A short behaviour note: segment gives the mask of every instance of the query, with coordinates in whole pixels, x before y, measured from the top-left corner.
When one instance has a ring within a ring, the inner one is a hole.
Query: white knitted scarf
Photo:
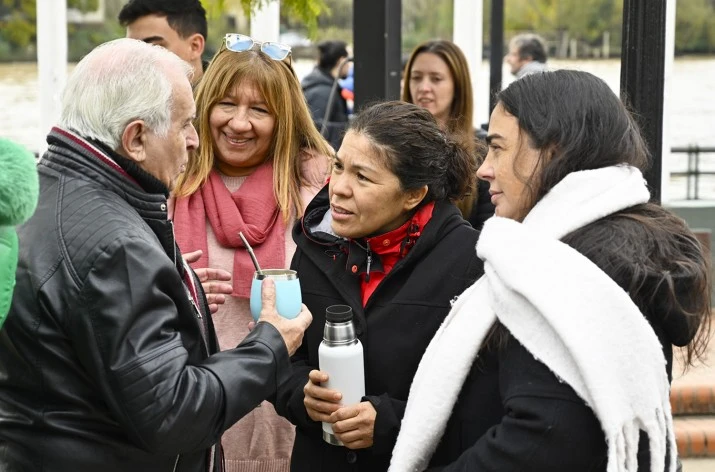
[[[676,454],[669,398],[669,385],[662,348],[653,330],[625,291],[589,260],[559,240],[570,232],[615,212],[650,200],[641,172],[629,166],[618,166],[569,174],[536,205],[522,223],[498,217],[487,220],[477,245],[477,253],[485,264],[485,274],[460,296],[425,352],[412,383],[405,414],[388,472],[417,472],[425,469],[441,438],[461,388],[482,343],[497,318],[528,351],[552,370],[558,378],[568,383],[593,411],[600,422],[608,445],[607,472],[636,472],[639,429],[648,433],[652,471],[663,472],[667,448],[670,456],[668,471],[674,471]]]

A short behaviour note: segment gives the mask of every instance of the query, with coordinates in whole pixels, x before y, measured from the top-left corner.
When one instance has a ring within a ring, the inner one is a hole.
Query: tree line
[[[623,0],[505,0],[505,41],[515,34],[526,31],[537,32],[546,38],[553,55],[565,57],[573,53],[580,57],[602,56],[605,52],[610,56],[619,56],[622,34]],[[407,52],[420,42],[433,38],[452,38],[453,0],[402,0],[402,48]],[[681,0],[676,3],[676,25],[675,54],[715,54],[715,0]],[[317,39],[337,38],[350,42],[352,38],[353,0],[323,0],[329,11],[317,17]],[[490,28],[491,0],[485,0],[483,21],[484,43],[488,48]],[[282,18],[282,23],[291,28],[300,29],[300,22],[289,16]]]
[[[505,0],[505,40],[518,33],[526,31],[538,32],[547,40],[551,55],[559,57],[616,57],[620,54],[623,0]],[[353,2],[360,8],[359,0],[281,0],[281,29],[304,31],[315,41],[326,39],[340,39],[352,43]],[[36,0],[0,0],[0,60],[33,60],[35,56],[36,34]],[[402,47],[405,54],[421,41],[434,38],[452,38],[453,0],[402,0]],[[676,3],[676,23],[675,54],[715,54],[715,0],[682,0]],[[123,35],[123,31],[116,21],[116,15],[126,0],[105,0],[106,21],[102,24],[88,25],[69,24],[69,58],[75,61],[98,43]],[[269,0],[202,0],[210,15],[210,43],[216,38],[235,27],[235,20],[224,15],[229,8],[240,6],[245,13]],[[96,10],[99,0],[67,0],[68,6],[85,12]],[[484,0],[484,46],[489,47],[490,14],[491,0]]]

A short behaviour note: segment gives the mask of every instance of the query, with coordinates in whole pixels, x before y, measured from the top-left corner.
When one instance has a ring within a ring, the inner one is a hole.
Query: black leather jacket
[[[16,289],[8,319],[0,334],[0,471],[221,471],[221,462],[217,444],[223,431],[264,400],[274,394],[277,384],[287,377],[290,366],[287,350],[276,328],[261,322],[237,348],[211,355],[218,347],[203,293],[194,275],[185,274],[180,254],[174,241],[172,222],[167,220],[166,187],[125,159],[56,127],[47,139],[50,145],[39,166],[41,195],[35,216],[19,228],[20,250]],[[190,276],[199,291],[196,304],[181,279]]]

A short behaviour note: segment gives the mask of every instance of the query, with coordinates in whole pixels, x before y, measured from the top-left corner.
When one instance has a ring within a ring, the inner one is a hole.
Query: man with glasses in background
[[[174,53],[193,67],[194,73],[192,81],[194,85],[199,82],[207,65],[202,59],[207,36],[207,25],[206,12],[199,0],[130,0],[121,10],[118,16],[119,23],[127,28],[126,37],[162,46]]]

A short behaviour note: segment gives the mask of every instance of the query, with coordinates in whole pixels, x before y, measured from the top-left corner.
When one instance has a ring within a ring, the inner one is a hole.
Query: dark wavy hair
[[[527,141],[520,143],[539,151],[537,171],[530,175],[517,175],[526,185],[525,203],[527,211],[567,175],[574,172],[627,164],[643,171],[650,165],[649,153],[636,122],[622,102],[603,80],[583,71],[559,70],[526,76],[514,82],[497,96],[498,105],[515,118]],[[711,314],[710,259],[684,221],[656,204],[649,203],[630,208],[606,218],[603,223],[583,228],[563,240],[568,243],[571,237],[587,239],[578,241],[578,247],[591,247],[583,255],[599,262],[609,276],[628,292],[644,314],[664,325],[669,333],[681,333],[670,340],[674,343],[685,347],[687,364],[704,353],[708,340]],[[685,326],[666,326],[684,319]],[[686,317],[668,316],[676,312],[684,313]],[[519,158],[518,154],[514,164],[515,174]]]
[[[648,150],[635,121],[621,101],[603,80],[589,73],[571,70],[560,70],[529,75],[512,83],[497,95],[497,104],[517,119],[520,130],[525,132],[529,141],[523,144],[540,151],[538,171],[530,176],[518,175],[527,185],[526,205],[528,210],[569,173],[624,164],[630,165],[644,171],[650,166],[650,159]]]
[[[341,59],[348,56],[347,45],[344,41],[332,40],[327,40],[319,43],[317,46],[319,53],[319,60],[318,64],[320,68],[329,71],[337,65]]]
[[[683,220],[660,206],[652,203],[646,203],[623,210],[566,236],[563,242],[577,248],[586,257],[594,262],[629,295],[657,332],[665,332],[670,343],[685,348],[682,354],[685,368],[693,363],[694,359],[703,357],[709,340],[711,313],[710,261],[697,239]],[[668,362],[672,363],[672,348],[668,345],[664,346]]]
[[[421,204],[443,200],[455,201],[464,196],[470,189],[476,170],[476,164],[473,156],[461,142],[452,138],[439,128],[432,114],[427,110],[414,104],[398,101],[389,101],[371,105],[358,113],[349,125],[347,132],[359,133],[367,138],[383,160],[387,168],[397,176],[404,191],[411,190],[427,185],[428,191]]]

